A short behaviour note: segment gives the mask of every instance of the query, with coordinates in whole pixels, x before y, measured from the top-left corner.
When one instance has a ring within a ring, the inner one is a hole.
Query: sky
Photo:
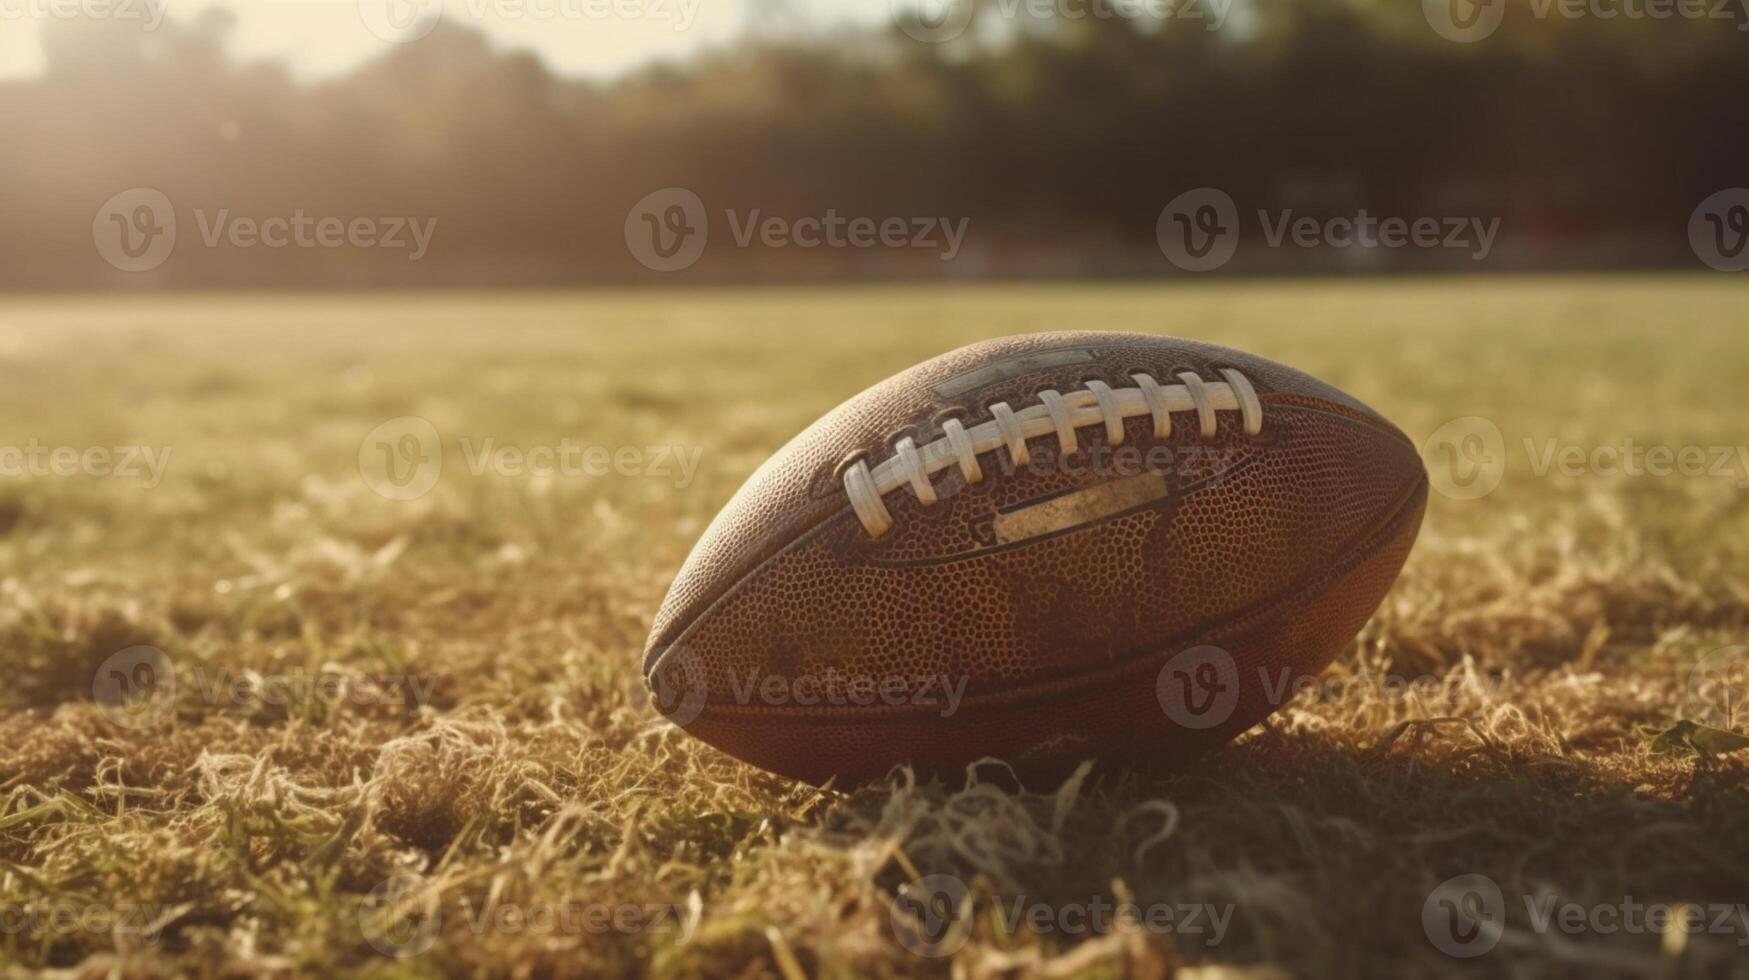
[[[0,77],[27,77],[41,70],[39,31],[43,21],[64,17],[110,17],[132,19],[150,26],[163,18],[186,20],[213,6],[229,7],[239,18],[231,52],[244,60],[268,58],[285,63],[298,78],[313,79],[340,74],[399,43],[417,43],[418,26],[439,5],[443,19],[475,26],[507,46],[533,49],[556,71],[570,75],[610,77],[658,59],[678,58],[727,40],[750,25],[802,23],[816,27],[879,23],[890,17],[890,0],[232,0],[223,4],[205,0],[0,0]]]

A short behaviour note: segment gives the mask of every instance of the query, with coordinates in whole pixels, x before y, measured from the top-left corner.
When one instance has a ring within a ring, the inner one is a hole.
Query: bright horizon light
[[[418,44],[416,26],[440,6],[444,21],[475,27],[504,47],[534,51],[556,74],[607,79],[658,60],[679,59],[727,42],[741,32],[797,23],[819,28],[878,23],[890,16],[888,0],[527,0],[248,0],[226,3],[203,0],[0,0],[0,79],[31,77],[43,70],[40,25],[69,15],[126,19],[147,23],[191,20],[212,7],[230,9],[238,16],[230,51],[240,62],[266,60],[284,63],[295,78],[313,80],[340,75],[402,43]]]

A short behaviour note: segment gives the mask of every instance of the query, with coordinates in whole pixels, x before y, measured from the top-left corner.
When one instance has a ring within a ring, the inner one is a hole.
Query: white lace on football
[[[1209,382],[1190,372],[1179,373],[1179,385],[1162,385],[1145,372],[1131,375],[1138,387],[1115,389],[1096,379],[1074,392],[1040,391],[1039,403],[1016,411],[1003,402],[989,406],[990,420],[968,428],[955,418],[943,423],[944,436],[920,447],[908,436],[895,443],[893,457],[871,468],[864,458],[844,470],[843,482],[853,509],[871,537],[882,537],[894,524],[883,497],[907,485],[924,506],[938,500],[930,478],[936,473],[956,465],[969,485],[981,483],[985,477],[977,455],[1006,448],[1015,466],[1026,466],[1030,460],[1026,439],[1054,434],[1063,454],[1078,450],[1077,429],[1102,424],[1108,444],[1116,447],[1125,441],[1125,419],[1151,415],[1156,438],[1168,438],[1172,431],[1172,413],[1196,411],[1201,439],[1212,439],[1217,430],[1216,411],[1239,411],[1246,434],[1256,436],[1262,428],[1262,406],[1251,384],[1238,370],[1223,368],[1220,372],[1225,381]]]

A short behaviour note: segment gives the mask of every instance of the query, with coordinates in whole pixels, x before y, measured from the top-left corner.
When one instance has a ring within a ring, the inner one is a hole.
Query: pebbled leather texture
[[[644,665],[658,689],[693,691],[699,704],[687,730],[754,764],[808,780],[873,778],[900,761],[950,769],[987,754],[1044,765],[1076,756],[1121,754],[1112,738],[1142,737],[1155,758],[1226,740],[1280,705],[1245,687],[1229,724],[1191,732],[1171,721],[1154,686],[1168,657],[1191,646],[1216,642],[1233,659],[1241,681],[1271,667],[1309,676],[1329,664],[1371,615],[1406,557],[1426,501],[1425,478],[1415,446],[1384,418],[1330,386],[1267,359],[1212,345],[1147,335],[1057,332],[991,341],[949,353],[882,382],[832,411],[775,454],[727,504],[689,555],[656,618]],[[938,502],[925,506],[907,486],[884,496],[895,526],[873,539],[849,509],[841,468],[858,454],[878,464],[903,434],[921,445],[940,437],[946,418],[981,423],[995,401],[1023,409],[1046,388],[1068,393],[1094,378],[1124,389],[1140,371],[1169,384],[1184,370],[1216,383],[1224,367],[1243,372],[1263,402],[1263,432],[1246,435],[1238,411],[1220,411],[1215,438],[1201,439],[1194,412],[1175,415],[1172,436],[1157,441],[1149,417],[1129,418],[1122,447],[1112,447],[1101,425],[1077,429],[1077,452],[1063,457],[1055,437],[1030,439],[1030,463],[1016,467],[1004,448],[978,455],[984,480],[969,486],[956,466],[933,476]],[[873,701],[797,697],[798,692],[842,691],[853,680],[888,693]],[[917,703],[945,683],[962,692],[953,713]],[[1110,513],[1083,505],[1122,484],[1121,507]]]

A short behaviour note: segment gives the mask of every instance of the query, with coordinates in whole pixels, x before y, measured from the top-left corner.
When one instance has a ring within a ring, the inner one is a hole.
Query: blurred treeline
[[[1749,38],[1734,21],[1534,20],[1518,5],[1494,37],[1457,45],[1434,34],[1414,1],[1376,5],[1347,0],[1257,0],[1242,31],[1093,19],[978,25],[952,44],[923,44],[897,31],[758,39],[605,84],[555,77],[532,55],[501,50],[469,28],[447,24],[340,79],[302,86],[275,64],[238,64],[224,54],[231,17],[214,12],[146,34],[119,24],[49,24],[45,76],[0,87],[0,287],[239,285],[504,285],[786,277],[1172,274],[1153,237],[1159,209],[1179,191],[1210,184],[1228,192],[1247,216],[1262,207],[1310,215],[1499,216],[1503,225],[1488,268],[1693,265],[1684,231],[1691,209],[1714,190],[1749,183]],[[951,263],[926,250],[734,248],[723,210],[796,217],[832,209],[841,215],[969,218],[966,246]],[[194,211],[252,216],[438,217],[432,252],[416,264],[399,251],[203,248]],[[698,266],[663,278],[633,262],[622,236],[628,208],[651,191],[671,185],[695,190],[712,214],[711,244]],[[181,227],[175,257],[157,272],[127,275],[105,265],[92,244],[92,216],[113,193],[146,185],[174,200]],[[1464,254],[1397,252],[1243,249],[1229,272],[1472,267]]]

